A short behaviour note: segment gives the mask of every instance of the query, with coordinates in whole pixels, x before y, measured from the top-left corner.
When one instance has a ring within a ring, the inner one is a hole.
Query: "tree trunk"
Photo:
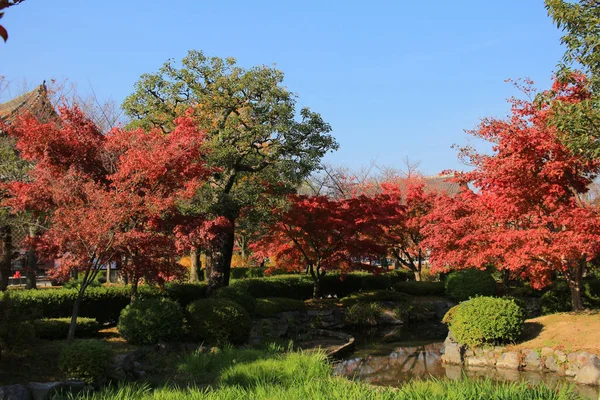
[[[232,227],[230,231],[223,233],[217,244],[210,250],[210,268],[207,261],[206,276],[208,293],[213,293],[219,288],[224,287],[229,285],[230,275],[231,261],[233,253],[234,241],[234,231]]]
[[[81,302],[82,302],[83,296],[85,289],[85,285],[82,283],[79,290],[78,295],[73,306],[70,325],[69,326],[67,341],[68,345],[72,343],[75,337],[76,327],[78,314]]]
[[[420,248],[419,251],[417,263],[417,265],[414,271],[415,278],[415,282],[416,281],[420,282],[422,279],[422,274],[421,276],[422,268],[422,252]]]
[[[571,291],[572,309],[574,311],[580,311],[584,309],[582,298],[582,280],[584,267],[584,263],[580,262],[573,272],[567,275],[570,291]]]
[[[11,266],[13,249],[12,246],[12,231],[10,225],[0,226],[0,244],[2,247],[2,257],[0,260],[0,291],[6,291],[8,287],[9,278],[11,274]]]
[[[139,281],[139,277],[136,272],[133,276],[132,278],[131,285],[132,286],[131,291],[130,301],[133,303],[137,297]]]
[[[26,289],[37,289],[37,284],[36,280],[37,276],[37,268],[38,260],[37,255],[34,249],[30,248],[27,253],[26,266]],[[37,235],[37,231],[34,226],[30,225],[29,230],[29,236],[32,240]]]
[[[201,267],[200,252],[195,248],[193,248],[190,253],[190,260],[191,264],[190,269],[190,277],[189,281],[193,283],[198,282],[199,280],[199,271]]]

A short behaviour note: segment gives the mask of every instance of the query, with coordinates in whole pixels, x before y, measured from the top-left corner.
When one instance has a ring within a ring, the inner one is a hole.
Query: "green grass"
[[[273,399],[300,400],[308,399],[321,400],[347,400],[351,399],[380,400],[468,400],[472,399],[519,400],[575,400],[580,398],[570,386],[555,390],[543,385],[532,386],[526,383],[499,383],[489,380],[471,380],[449,381],[439,380],[413,381],[397,389],[377,387],[335,376],[323,353],[294,352],[282,353],[280,347],[273,346],[263,350],[238,350],[231,348],[213,354],[197,353],[182,364],[189,374],[213,374],[214,380],[210,386],[185,388],[171,387],[153,388],[146,384],[131,384],[118,387],[109,387],[100,392],[83,395],[78,399],[95,400],[173,400],[177,399],[228,400],[269,400]]]

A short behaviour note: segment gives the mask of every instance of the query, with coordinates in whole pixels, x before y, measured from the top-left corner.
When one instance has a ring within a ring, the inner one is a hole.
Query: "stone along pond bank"
[[[574,381],[580,384],[600,386],[600,356],[584,351],[566,352],[548,347],[544,347],[540,349],[514,349],[509,346],[502,346],[469,348],[465,345],[456,342],[450,332],[444,343],[441,359],[443,363],[453,365],[460,365],[470,368],[494,368],[504,371],[508,370],[552,373],[562,376],[573,377]]]

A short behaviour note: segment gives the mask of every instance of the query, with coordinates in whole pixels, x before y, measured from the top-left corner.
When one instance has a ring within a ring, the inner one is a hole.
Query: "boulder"
[[[463,364],[463,358],[465,347],[457,343],[451,342],[448,339],[445,343],[444,353],[441,358],[442,362],[449,364]]]
[[[596,356],[591,356],[585,364],[581,368],[575,377],[575,382],[582,384],[595,385],[600,385],[600,359]]]
[[[561,367],[557,362],[555,358],[555,356],[549,356],[545,361],[545,367],[549,370],[553,372],[557,372],[562,369],[561,368]]]
[[[508,352],[501,354],[496,363],[496,368],[513,369],[519,369],[520,365],[519,354],[516,352]]]
[[[542,360],[539,353],[536,351],[530,351],[525,354],[524,361],[524,369],[530,371],[538,371],[543,369],[543,365]]]
[[[16,384],[17,385],[12,385],[0,387],[0,400],[31,400],[32,396],[28,390],[24,385]]]

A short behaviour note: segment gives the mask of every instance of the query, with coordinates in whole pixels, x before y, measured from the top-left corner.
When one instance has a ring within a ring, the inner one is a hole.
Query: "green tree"
[[[581,75],[577,73],[577,68],[586,75],[587,82],[591,96],[576,103],[560,101],[554,101],[552,106],[557,112],[552,122],[560,131],[564,133],[562,139],[573,151],[584,154],[592,158],[600,158],[600,3],[596,0],[580,0],[576,2],[571,2],[564,0],[545,0],[546,6],[549,14],[557,25],[564,33],[560,41],[566,48],[563,58],[559,64],[557,73],[559,80],[565,81],[581,79]]]
[[[208,136],[208,163],[214,170],[210,180],[187,207],[190,213],[207,213],[226,218],[231,226],[207,251],[207,276],[210,291],[228,285],[235,230],[241,212],[248,206],[256,207],[266,197],[275,199],[294,190],[310,172],[318,168],[321,158],[329,151],[337,148],[337,143],[330,133],[331,127],[317,114],[304,107],[296,116],[296,96],[283,85],[283,73],[274,67],[258,66],[247,69],[238,66],[233,58],[206,57],[201,51],[190,51],[179,65],[170,59],[156,73],[144,74],[136,84],[134,91],[124,102],[123,108],[131,120],[132,127],[157,128],[168,134],[173,128],[173,119],[189,111]]]

